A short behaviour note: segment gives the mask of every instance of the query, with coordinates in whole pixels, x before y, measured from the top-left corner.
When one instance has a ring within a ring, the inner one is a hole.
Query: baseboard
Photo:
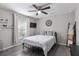
[[[57,43],[60,45],[67,45],[64,43]]]
[[[21,45],[21,43],[19,43],[14,45],[1,49],[0,50],[0,51],[4,51],[11,48]]]

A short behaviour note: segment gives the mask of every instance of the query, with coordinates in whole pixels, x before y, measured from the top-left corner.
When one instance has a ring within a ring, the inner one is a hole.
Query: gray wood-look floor
[[[0,56],[44,56],[43,50],[42,49],[34,48],[31,49],[25,48],[23,50],[22,45],[15,47],[2,52],[0,52]],[[48,56],[70,56],[70,52],[68,47],[60,45],[54,45],[50,51],[48,52]]]

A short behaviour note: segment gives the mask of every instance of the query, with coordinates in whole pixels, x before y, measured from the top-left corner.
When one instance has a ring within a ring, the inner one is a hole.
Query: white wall
[[[6,28],[4,28],[1,26],[5,23],[0,23],[0,38],[1,42],[0,40],[1,46],[3,46],[3,48],[5,48],[12,45],[12,29],[8,29],[8,27],[6,31]],[[0,9],[0,19],[4,19],[5,22],[5,19],[8,19],[8,25],[11,26],[12,26],[13,23],[12,22],[13,18],[12,20],[12,13],[6,10]]]
[[[67,34],[68,22],[71,22],[73,24],[75,19],[73,18],[75,18],[74,14],[75,16],[74,12],[70,12],[72,13],[65,14],[63,15],[51,16],[44,18],[40,18],[42,19],[38,20],[38,25],[37,32],[39,33],[41,31],[45,31],[46,30],[51,31],[52,30],[57,32],[57,36],[59,37],[57,37],[59,45],[60,44],[65,44],[67,39]],[[53,24],[52,22],[52,26],[48,27],[45,25],[46,20],[52,20]]]
[[[76,44],[79,45],[79,3],[76,10],[75,18],[76,24]]]
[[[30,36],[36,35],[36,28],[30,28],[29,27]],[[30,22],[37,23],[37,20],[39,19],[34,19],[28,18],[30,19],[29,26],[30,27]]]

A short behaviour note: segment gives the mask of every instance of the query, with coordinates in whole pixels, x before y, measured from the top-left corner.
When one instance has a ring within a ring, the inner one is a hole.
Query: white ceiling
[[[46,17],[50,15],[59,15],[71,12],[75,10],[77,4],[71,3],[54,3],[50,4],[51,9],[44,10],[49,13],[47,14],[49,15],[42,14],[42,13],[37,16],[36,17],[36,13],[34,12],[27,12],[30,10],[35,10],[35,8],[31,5],[34,3],[0,3],[0,8],[9,9],[17,12],[25,15],[34,17],[38,18],[42,17]],[[36,5],[40,5],[40,6],[46,3],[41,4],[43,3],[35,3]]]

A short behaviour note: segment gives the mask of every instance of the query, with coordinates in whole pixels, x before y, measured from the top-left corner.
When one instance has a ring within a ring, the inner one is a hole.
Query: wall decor
[[[5,19],[1,18],[0,21],[0,23],[8,23],[8,18]]]
[[[4,22],[3,21],[3,19],[0,19],[0,23]]]
[[[8,18],[0,18],[0,25],[1,23],[0,28],[5,28],[9,27],[8,22]]]
[[[45,26],[49,26],[48,27],[52,25],[52,21],[51,20],[47,20],[45,24],[47,25]]]
[[[37,26],[37,24],[32,22],[30,24],[30,28],[36,28]]]
[[[7,24],[3,24],[3,27],[7,27]]]

